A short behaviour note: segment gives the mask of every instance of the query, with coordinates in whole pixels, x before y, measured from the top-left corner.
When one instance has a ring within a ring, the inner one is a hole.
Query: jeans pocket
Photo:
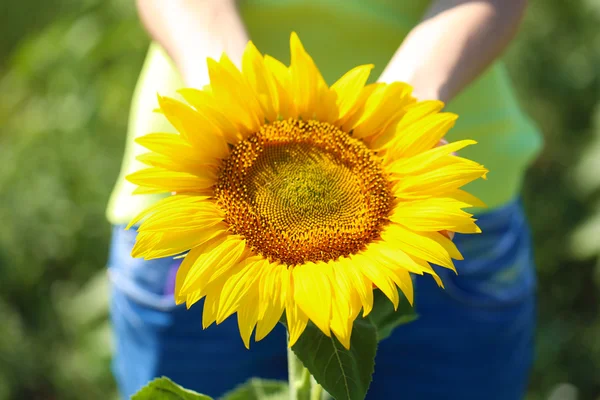
[[[176,307],[173,296],[175,277],[178,268],[182,259],[164,258],[152,260],[145,260],[138,258],[133,258],[130,254],[135,243],[136,233],[134,229],[128,231],[124,230],[124,226],[120,225],[113,227],[108,266],[108,274],[114,288],[141,305],[155,309],[167,311]]]
[[[483,233],[474,235],[456,235],[455,242],[465,259],[456,262],[457,274],[447,270],[442,271],[447,294],[456,299],[475,306],[500,306],[518,303],[529,297],[535,288],[535,266],[533,258],[532,243],[528,226],[521,203],[517,200],[503,207],[482,215],[477,221]]]

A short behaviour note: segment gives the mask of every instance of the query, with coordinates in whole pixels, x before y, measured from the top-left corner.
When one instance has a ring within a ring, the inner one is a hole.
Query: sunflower
[[[176,277],[175,302],[189,306],[204,298],[203,327],[219,323],[236,312],[242,341],[248,348],[253,331],[258,342],[276,326],[285,311],[290,346],[294,344],[311,320],[325,335],[334,336],[349,349],[353,322],[359,314],[368,315],[373,307],[373,289],[378,288],[397,307],[400,300],[398,287],[410,303],[414,302],[411,274],[431,274],[441,287],[442,283],[431,263],[454,270],[453,259],[463,259],[454,244],[442,232],[479,233],[475,221],[465,208],[482,205],[478,199],[458,188],[488,172],[482,165],[455,155],[456,151],[476,142],[468,140],[437,146],[458,116],[440,111],[444,104],[438,101],[416,101],[411,95],[412,87],[403,83],[365,85],[373,65],[364,65],[350,70],[329,88],[295,33],[291,35],[291,63],[289,67],[267,55],[263,56],[251,42],[246,46],[240,72],[224,54],[219,61],[208,59],[210,85],[201,90],[188,88],[178,91],[188,104],[169,98],[158,96],[160,110],[179,133],[150,133],[136,141],[151,151],[138,158],[149,167],[127,176],[137,186],[136,193],[171,193],[133,219],[128,227],[139,224],[137,240],[131,255],[148,259],[171,256],[184,257]]]

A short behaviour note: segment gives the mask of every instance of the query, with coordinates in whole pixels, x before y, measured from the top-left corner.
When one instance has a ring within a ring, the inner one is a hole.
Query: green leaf
[[[374,363],[377,347],[377,336],[376,329],[369,320],[358,318],[354,323],[350,350],[346,350],[335,337],[328,337],[310,322],[292,349],[296,355],[320,385],[337,400],[364,400],[371,381],[374,368]]]
[[[379,290],[374,290],[374,306],[372,311],[367,317],[377,330],[377,339],[380,341],[388,337],[396,327],[413,321],[419,317],[401,291],[399,291],[400,299],[400,303],[398,309],[394,310],[393,305],[385,295]]]
[[[213,400],[211,397],[197,393],[193,391],[185,389],[175,383],[166,377],[162,377],[153,380],[131,397],[131,400]]]
[[[239,386],[224,396],[221,400],[289,400],[289,387],[287,382],[274,380],[267,380],[252,378],[244,384]]]

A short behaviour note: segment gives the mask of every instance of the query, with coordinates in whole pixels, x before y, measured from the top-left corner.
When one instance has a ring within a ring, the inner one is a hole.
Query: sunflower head
[[[462,259],[456,247],[441,231],[479,233],[474,218],[463,209],[483,204],[459,187],[487,174],[485,167],[453,153],[476,142],[468,140],[437,146],[457,117],[453,114],[440,112],[443,104],[437,101],[417,102],[411,95],[411,87],[403,83],[366,85],[372,65],[355,67],[329,87],[294,33],[291,37],[291,63],[289,67],[270,57],[261,55],[251,42],[247,45],[240,72],[227,57],[208,61],[210,85],[203,90],[185,89],[179,91],[185,102],[158,96],[160,110],[177,130],[179,134],[151,133],[136,140],[150,151],[138,158],[149,167],[127,177],[138,186],[136,193],[173,193],[137,216],[129,225],[140,225],[132,255],[148,259],[185,254],[176,279],[175,300],[190,306],[204,297],[203,326],[219,323],[236,312],[243,342],[248,347],[253,330],[257,341],[269,334],[285,311],[292,346],[310,320],[327,335],[334,334],[348,349],[353,322],[361,311],[366,316],[373,308],[373,287],[380,289],[397,308],[399,300],[398,287],[412,304],[413,292],[410,273],[431,275],[442,285],[431,264],[454,269],[452,259]]]

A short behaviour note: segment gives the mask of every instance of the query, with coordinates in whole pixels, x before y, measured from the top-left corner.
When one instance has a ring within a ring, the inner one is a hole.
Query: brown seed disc
[[[372,151],[361,142],[328,123],[290,119],[269,124],[235,146],[228,158],[223,161],[215,189],[217,204],[225,211],[225,219],[234,233],[242,235],[254,251],[272,260],[277,260],[288,265],[296,265],[311,261],[327,261],[359,252],[370,242],[377,238],[383,226],[387,221],[393,198],[389,185],[379,161]]]

